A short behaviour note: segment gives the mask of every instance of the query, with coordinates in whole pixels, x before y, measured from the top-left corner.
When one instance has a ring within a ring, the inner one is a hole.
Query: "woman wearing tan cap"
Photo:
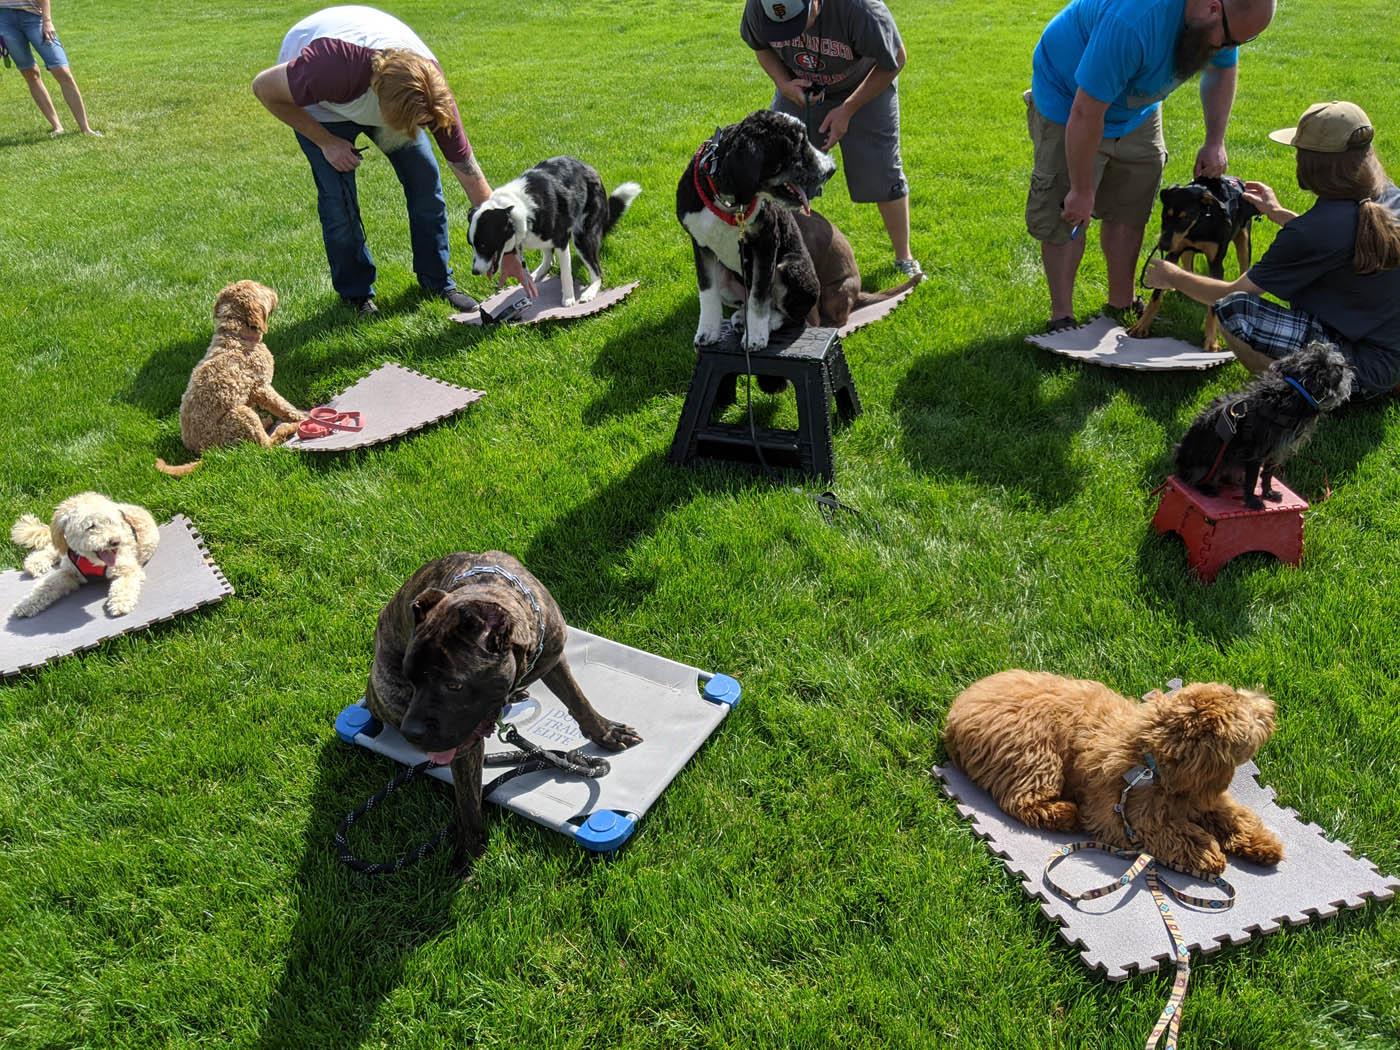
[[[1387,176],[1372,148],[1374,130],[1366,113],[1353,103],[1337,101],[1311,105],[1295,126],[1270,133],[1270,139],[1296,148],[1298,186],[1318,196],[1313,206],[1301,215],[1283,207],[1271,187],[1247,181],[1245,198],[1282,228],[1263,257],[1232,283],[1201,276],[1164,261],[1153,261],[1145,272],[1149,287],[1174,289],[1214,308],[1229,347],[1251,372],[1262,372],[1274,360],[1319,339],[1336,344],[1353,369],[1361,396],[1372,397],[1392,390],[1400,380],[1400,190]],[[1290,304],[1287,308],[1260,298],[1266,292]]]

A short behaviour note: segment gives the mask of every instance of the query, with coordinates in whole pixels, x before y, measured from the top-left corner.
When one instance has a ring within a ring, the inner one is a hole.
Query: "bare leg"
[[[1136,269],[1146,227],[1135,227],[1120,223],[1103,221],[1100,231],[1100,242],[1105,258],[1109,285],[1108,302],[1112,307],[1129,307],[1135,299]]]
[[[1228,330],[1221,328],[1220,332],[1223,336],[1227,345],[1241,363],[1253,374],[1259,374],[1267,370],[1269,366],[1273,363],[1273,359],[1255,349]]]
[[[22,74],[27,83],[31,94],[38,107],[45,118],[50,124],[53,132],[57,133],[63,130],[59,118],[48,91],[42,80],[41,73],[37,65],[28,69],[22,70]]]
[[[69,67],[62,66],[53,68],[50,72],[59,84],[65,100],[80,128],[85,134],[96,134],[89,124],[82,96]]]
[[[912,259],[910,247],[910,220],[909,199],[907,195],[896,200],[880,202],[877,205],[891,242],[896,259]]]
[[[1051,299],[1051,318],[1055,319],[1073,315],[1073,296],[1075,279],[1084,251],[1084,239],[1082,235],[1062,244],[1054,244],[1045,241],[1041,241],[1041,255]]]

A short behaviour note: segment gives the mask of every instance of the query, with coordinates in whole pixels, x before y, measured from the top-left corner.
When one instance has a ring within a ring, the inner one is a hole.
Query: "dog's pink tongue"
[[[98,556],[104,564],[110,567],[114,565],[117,555],[117,548],[111,548],[98,552]]]
[[[795,184],[789,183],[788,185],[801,200],[803,213],[810,216],[810,209],[808,197],[803,189]]]
[[[429,759],[436,765],[449,765],[459,748],[455,747],[445,751],[428,752]]]

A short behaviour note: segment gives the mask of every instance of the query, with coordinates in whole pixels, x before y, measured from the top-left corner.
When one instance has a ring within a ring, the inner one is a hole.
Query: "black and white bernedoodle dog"
[[[714,345],[722,339],[723,305],[744,306],[732,320],[744,329],[744,348],[754,351],[766,348],[770,334],[789,322],[803,323],[819,300],[820,284],[792,213],[809,211],[809,199],[817,194],[836,169],[831,157],[812,146],[801,120],[765,109],[720,129],[695,152],[677,188],[677,218],[692,237],[699,290],[700,316],[694,344]]]
[[[517,178],[495,189],[488,200],[469,212],[469,240],[474,249],[473,274],[495,275],[505,254],[542,250],[542,262],[532,273],[533,280],[541,281],[551,268],[553,257],[558,255],[563,307],[575,303],[570,243],[577,249],[591,281],[578,295],[577,302],[588,302],[598,294],[602,283],[600,256],[602,240],[642,190],[638,183],[625,182],[608,195],[597,170],[573,156],[557,156],[541,162]]]
[[[1240,391],[1216,398],[1198,415],[1174,450],[1177,476],[1207,495],[1214,495],[1219,483],[1240,484],[1246,508],[1262,510],[1264,500],[1278,502],[1283,496],[1271,486],[1275,470],[1314,432],[1319,418],[1344,403],[1351,395],[1354,375],[1341,354],[1329,343],[1316,341],[1276,361]],[[1259,494],[1254,494],[1257,477]]]

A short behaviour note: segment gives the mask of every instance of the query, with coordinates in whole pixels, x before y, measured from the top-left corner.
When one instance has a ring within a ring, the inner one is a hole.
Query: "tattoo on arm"
[[[464,161],[456,162],[452,162],[452,166],[456,172],[465,177],[481,177],[483,173],[473,152],[469,152],[467,157]]]

